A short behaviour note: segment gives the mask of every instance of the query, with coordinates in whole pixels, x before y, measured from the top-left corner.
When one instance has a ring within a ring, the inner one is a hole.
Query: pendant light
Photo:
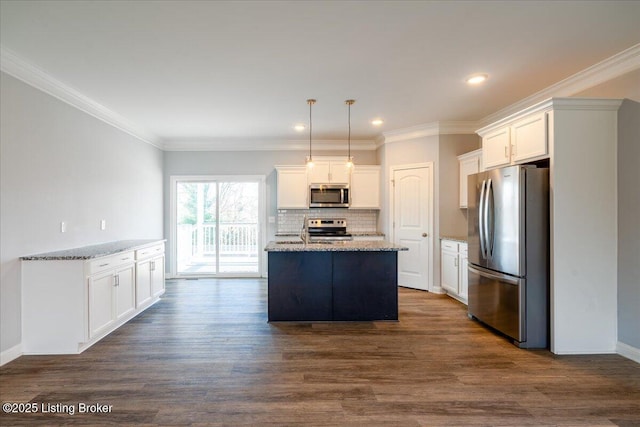
[[[306,164],[308,168],[312,168],[314,165],[312,157],[312,105],[317,101],[314,99],[307,99],[307,103],[309,104],[309,155],[308,155],[306,160]]]
[[[351,99],[349,99],[344,102],[348,105],[348,155],[347,159],[346,166],[349,169],[353,168],[354,164],[353,163],[353,158],[351,155],[350,143],[351,129],[351,117],[350,110],[351,112],[351,107],[355,102],[355,100]]]

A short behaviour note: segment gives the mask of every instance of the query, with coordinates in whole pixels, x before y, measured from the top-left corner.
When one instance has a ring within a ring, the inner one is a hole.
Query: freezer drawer
[[[525,279],[520,279],[468,265],[468,313],[472,316],[519,342],[526,341],[525,314]]]

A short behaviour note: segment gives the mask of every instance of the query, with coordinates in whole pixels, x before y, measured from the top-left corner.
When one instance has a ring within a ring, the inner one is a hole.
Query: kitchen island
[[[329,243],[271,242],[264,248],[268,253],[268,321],[355,321],[398,320],[397,273],[397,252],[409,249],[384,241],[342,241]]]

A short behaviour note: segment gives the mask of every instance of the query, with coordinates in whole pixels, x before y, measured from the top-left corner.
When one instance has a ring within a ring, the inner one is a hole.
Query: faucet
[[[305,214],[303,218],[303,221],[301,229],[300,236],[301,240],[305,243],[307,243],[307,215]]]

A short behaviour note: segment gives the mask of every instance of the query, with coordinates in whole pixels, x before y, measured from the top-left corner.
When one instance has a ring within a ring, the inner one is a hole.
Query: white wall
[[[277,217],[276,188],[277,183],[275,165],[304,165],[307,153],[300,151],[219,151],[215,152],[207,151],[198,152],[188,151],[164,152],[164,213],[165,221],[164,228],[166,237],[170,235],[170,177],[177,175],[262,175],[266,176],[266,215]],[[377,164],[376,153],[372,151],[352,151],[355,164]],[[346,156],[346,153],[331,151],[314,152],[313,156]],[[168,242],[167,253],[167,267],[173,262],[173,242]],[[267,240],[272,240],[276,232],[276,223],[267,225]]]
[[[617,111],[606,110],[600,111],[594,109],[590,110],[554,110],[553,141],[551,147],[551,233],[552,237],[551,274],[551,350],[557,354],[577,354],[615,353],[617,332],[617,182],[616,175]]]
[[[434,166],[433,219],[433,237],[431,250],[433,254],[433,270],[432,274],[434,287],[440,287],[440,236],[466,236],[467,229],[465,212],[459,208],[459,170],[457,156],[476,149],[480,147],[480,140],[478,135],[436,135],[420,137],[401,141],[385,143],[378,149],[378,158],[382,168],[382,208],[380,218],[380,229],[389,236],[391,231],[389,202],[390,198],[390,167],[411,164],[433,162]]]
[[[634,348],[640,353],[640,227],[638,218],[640,218],[640,154],[640,102],[625,100],[618,112],[618,225],[618,293],[617,297],[618,307],[618,341]]]
[[[439,253],[439,172],[438,158],[439,148],[439,135],[432,135],[406,140],[386,143],[380,147],[378,155],[381,162],[382,204],[383,208],[379,218],[381,231],[390,237],[392,227],[390,223],[391,214],[390,197],[390,168],[396,166],[433,162],[434,167],[433,174],[433,232],[430,250],[433,255],[433,263],[432,282],[433,286],[439,286],[440,282]]]
[[[116,240],[142,238],[162,238],[162,152],[6,74],[1,72],[0,122],[1,184],[0,223],[1,230],[0,333],[0,352],[18,347],[21,341],[21,303],[20,256]],[[60,221],[67,222],[67,233],[60,233]],[[99,225],[102,219],[106,219],[106,231],[101,231]]]
[[[439,192],[440,196],[439,201],[440,236],[466,237],[467,233],[467,210],[459,207],[460,202],[459,195],[459,164],[457,156],[480,148],[481,144],[480,137],[476,134],[471,135],[440,135],[439,154],[439,170],[440,180]]]

